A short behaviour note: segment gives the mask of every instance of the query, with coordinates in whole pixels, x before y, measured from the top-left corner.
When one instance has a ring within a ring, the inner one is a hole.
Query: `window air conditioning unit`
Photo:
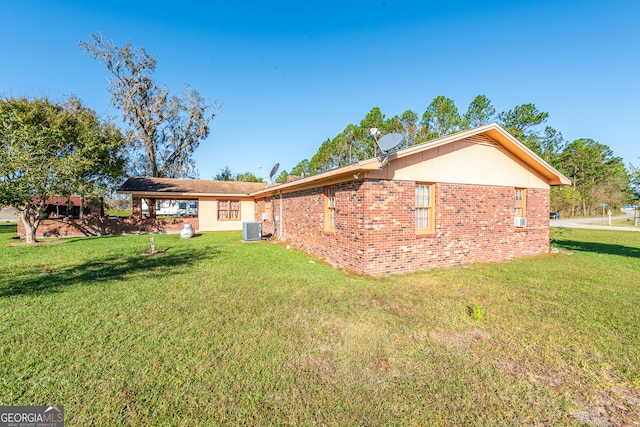
[[[514,226],[517,227],[526,227],[527,223],[527,218],[517,217],[515,217],[514,220]]]
[[[243,222],[243,230],[242,237],[244,241],[254,241],[261,240],[262,236],[262,222]]]

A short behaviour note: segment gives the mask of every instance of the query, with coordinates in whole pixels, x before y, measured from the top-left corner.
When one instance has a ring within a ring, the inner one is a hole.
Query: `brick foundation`
[[[37,231],[37,238],[50,237],[74,237],[108,235],[116,235],[146,233],[178,233],[186,223],[191,224],[194,231],[198,230],[199,222],[198,218],[164,218],[156,219],[131,217],[112,219],[106,218],[102,219],[95,217],[84,219],[48,219],[41,221]],[[18,220],[18,235],[23,239],[26,235],[24,225]]]
[[[336,184],[336,231],[325,230],[323,186],[282,195],[282,212],[280,212],[280,195],[257,200],[256,213],[257,221],[270,203],[273,207],[272,217],[277,215],[284,219],[280,238],[337,266],[345,267],[360,273],[375,275],[398,273],[477,262],[497,261],[549,252],[549,189],[527,189],[526,210],[527,226],[519,229],[513,225],[514,187],[436,183],[435,188],[435,224],[433,233],[416,235],[414,206],[415,182],[394,180],[363,180]],[[263,225],[266,232],[273,230],[272,218]]]

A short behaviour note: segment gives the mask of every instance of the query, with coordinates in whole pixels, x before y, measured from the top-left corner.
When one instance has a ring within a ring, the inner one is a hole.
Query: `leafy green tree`
[[[567,145],[561,156],[561,169],[572,181],[573,188],[579,196],[579,205],[571,208],[574,215],[578,209],[585,215],[596,214],[602,201],[616,203],[623,198],[628,186],[628,177],[622,159],[614,156],[610,148],[591,139],[578,139]],[[619,194],[624,195],[619,198]]]
[[[540,155],[544,160],[556,168],[560,167],[560,156],[566,145],[567,144],[560,132],[549,126],[545,126],[544,134],[539,141]]]
[[[400,117],[401,116],[393,116],[386,121],[384,125],[384,129],[389,133],[400,133],[404,131],[404,124]]]
[[[447,135],[459,131],[462,120],[455,104],[452,100],[443,96],[437,96],[431,103],[423,114],[421,123],[424,130],[421,136],[423,140],[427,140]]]
[[[356,156],[357,160],[361,160],[370,158],[376,155],[377,149],[374,138],[371,135],[369,131],[374,128],[379,130],[382,134],[387,133],[387,123],[384,116],[379,107],[373,107],[370,111],[360,123],[360,128],[362,129],[360,137],[357,141],[357,145]]]
[[[330,148],[331,140],[327,139],[320,146],[315,154],[311,158],[309,164],[310,173],[313,175],[326,171],[329,163],[330,152]]]
[[[498,121],[505,129],[535,152],[542,155],[540,144],[540,136],[535,127],[545,122],[548,118],[549,114],[545,112],[539,112],[533,103],[518,105],[512,110],[498,114]]]
[[[276,183],[282,184],[287,182],[287,178],[288,178],[290,174],[285,170],[282,170],[278,175],[275,180]]]
[[[317,153],[311,159],[312,173],[318,173],[333,169],[341,166],[347,162],[348,150],[349,148],[346,146],[344,134],[340,134],[332,139],[327,139],[320,147]]]
[[[471,127],[471,128],[480,126],[489,123],[495,115],[496,111],[490,100],[484,95],[477,95],[470,104],[466,113],[464,114],[462,127],[467,128]]]
[[[241,182],[264,182],[263,178],[257,176],[251,172],[248,171],[243,173],[239,173],[235,176],[235,180]]]
[[[170,96],[167,87],[158,87],[152,78],[157,64],[156,57],[141,49],[134,48],[130,41],[120,48],[111,41],[106,40],[99,34],[92,34],[92,41],[80,41],[79,46],[94,59],[98,59],[104,63],[110,75],[109,86],[113,105],[122,111],[123,119],[128,126],[127,137],[134,159],[132,172],[140,176],[175,178],[196,177],[197,173],[192,156],[202,140],[209,135],[209,124],[217,112],[217,107],[207,105],[196,91],[185,85],[181,96]]]
[[[309,176],[366,159],[371,158],[376,155],[377,146],[370,132],[373,127],[379,131],[378,137],[391,132],[404,132],[412,143],[416,141],[417,127],[417,115],[408,109],[402,115],[386,119],[379,107],[373,107],[361,121],[359,125],[350,124],[339,134],[332,139],[325,140],[311,159],[302,161],[292,169],[291,174]]]
[[[576,206],[579,206],[581,202],[581,195],[575,190],[573,186],[552,186],[550,192],[550,207],[552,212],[559,212],[575,214]]]
[[[227,181],[250,182],[264,182],[263,178],[258,177],[253,173],[248,171],[246,172],[236,174],[232,172],[229,166],[224,166],[213,178],[213,180],[222,181]]]
[[[640,167],[636,167],[636,166],[630,163],[630,188],[631,192],[630,197],[631,201],[636,202],[640,200]]]
[[[335,168],[349,164],[351,161],[350,157],[352,153],[350,144],[344,133],[341,133],[332,139],[331,144],[331,164],[329,169]]]
[[[380,108],[376,106],[371,109],[360,122],[361,127],[368,131],[371,128],[377,128],[383,130],[386,128],[385,123],[385,115],[381,112]]]
[[[224,166],[213,178],[214,180],[223,181],[234,181],[234,175],[231,170],[229,166]]]
[[[415,144],[417,135],[418,127],[418,114],[411,110],[406,110],[401,114],[400,119],[403,125],[405,134],[405,142],[406,146],[410,146]]]
[[[309,176],[311,175],[310,168],[310,163],[308,159],[304,159],[301,161],[296,165],[292,168],[291,173],[292,175],[305,176]]]
[[[102,122],[93,111],[84,107],[78,99],[72,98],[63,103],[54,103],[47,99],[7,98],[0,100],[0,203],[13,206],[19,211],[20,218],[25,227],[27,244],[36,242],[37,227],[46,214],[46,200],[54,196],[68,196],[74,194],[92,196],[105,193],[125,175],[125,158],[122,151],[125,140],[118,129],[112,124]]]
[[[361,126],[357,126],[350,123],[343,131],[344,142],[348,147],[349,154],[348,155],[348,164],[352,163],[359,160],[360,158],[358,154],[359,153],[358,149],[362,146],[361,142],[366,140],[369,131]]]

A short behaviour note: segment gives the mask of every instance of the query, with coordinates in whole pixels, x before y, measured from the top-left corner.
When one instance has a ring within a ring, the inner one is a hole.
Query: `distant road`
[[[640,232],[640,227],[612,226],[607,225],[608,223],[608,216],[603,224],[603,220],[600,216],[599,218],[581,218],[559,219],[550,219],[550,226],[555,227],[577,228],[596,229],[610,230],[631,231]],[[628,211],[621,215],[612,216],[612,220],[618,220],[633,217],[635,212],[631,211]]]

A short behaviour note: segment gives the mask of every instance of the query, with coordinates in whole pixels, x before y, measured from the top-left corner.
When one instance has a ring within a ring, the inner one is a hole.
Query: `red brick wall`
[[[198,227],[199,223],[198,218],[167,218],[155,219],[130,217],[114,219],[91,217],[83,220],[73,219],[64,220],[62,219],[48,219],[41,221],[37,231],[37,238],[48,237],[73,237],[122,234],[179,232],[183,227],[185,223],[190,223],[195,231]],[[18,235],[23,239],[26,235],[22,221],[18,221]]]
[[[263,221],[263,229],[264,233],[270,233],[274,230],[273,219],[277,216],[284,219],[282,226],[282,235],[280,235],[280,224],[275,224],[276,236],[285,241],[290,242],[300,249],[314,254],[337,266],[342,266],[359,272],[363,267],[358,253],[354,253],[353,248],[361,244],[363,240],[363,198],[362,181],[356,181],[336,184],[336,203],[338,207],[336,214],[336,231],[328,231],[325,227],[325,212],[324,187],[299,191],[282,195],[282,205],[280,201],[280,195],[275,195],[271,198],[257,200],[256,209],[256,220],[260,220],[262,213],[266,211],[266,205],[271,204],[272,208],[272,215],[269,221]]]
[[[434,233],[415,235],[415,219],[412,206],[415,192],[415,183],[406,181],[386,182],[371,182],[367,198],[377,201],[377,205],[369,208],[370,215],[364,273],[371,274],[386,274],[478,262],[498,261],[548,252],[549,248],[548,214],[549,206],[549,190],[527,189],[527,228],[516,228],[513,224],[514,187],[504,187],[439,183],[435,185],[435,216]]]
[[[549,246],[549,190],[527,189],[527,228],[513,227],[514,188],[455,184],[435,184],[435,228],[433,233],[416,236],[414,207],[415,181],[366,180],[336,184],[336,231],[325,230],[323,187],[282,195],[283,232],[280,238],[333,264],[348,268],[357,272],[375,275],[396,273],[476,262],[496,261],[548,252]],[[270,199],[257,200],[256,213],[258,220]],[[280,196],[275,196],[273,215],[280,215]],[[264,227],[266,233],[274,229],[269,220]]]

